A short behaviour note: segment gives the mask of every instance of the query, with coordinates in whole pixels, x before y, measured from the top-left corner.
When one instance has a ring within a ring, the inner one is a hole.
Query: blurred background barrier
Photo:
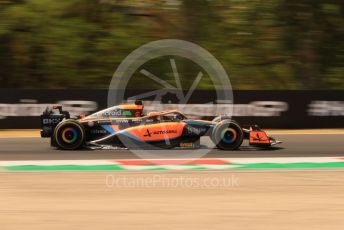
[[[265,128],[288,128],[292,129],[303,128],[344,128],[344,91],[268,91],[246,90],[234,90],[233,117],[243,124],[257,124]],[[56,90],[42,89],[38,90],[32,89],[1,89],[0,94],[0,129],[31,129],[39,128],[40,124],[39,116],[47,106],[51,106],[55,104],[62,104],[65,110],[70,111],[72,115],[89,114],[95,111],[108,107],[108,90],[88,90],[82,89]],[[151,111],[165,109],[178,109],[189,116],[210,119],[214,118],[215,114],[215,107],[219,108],[220,115],[225,115],[231,112],[231,102],[216,101],[216,92],[208,90],[196,90],[191,97],[187,106],[179,104],[178,100],[173,93],[167,92],[157,101],[150,98],[143,98],[146,110]],[[125,97],[130,98],[136,95],[146,92],[145,90],[126,90]]]

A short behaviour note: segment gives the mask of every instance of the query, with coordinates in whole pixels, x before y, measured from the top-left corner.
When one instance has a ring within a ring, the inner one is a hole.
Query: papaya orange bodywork
[[[116,132],[120,130],[118,125],[109,125],[110,128]]]
[[[184,127],[185,127],[185,123],[171,122],[164,122],[166,123],[162,123],[146,125],[142,126],[129,128],[125,130],[125,132],[143,141],[154,141],[170,139],[174,139],[179,137],[182,135]]]
[[[127,104],[122,104],[118,106],[120,109],[127,110],[141,110],[143,109],[143,105]]]

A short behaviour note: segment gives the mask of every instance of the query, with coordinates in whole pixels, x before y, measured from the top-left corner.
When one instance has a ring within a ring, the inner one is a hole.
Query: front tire
[[[236,122],[232,120],[224,120],[219,123],[216,126],[213,131],[212,136],[212,141],[213,139],[215,145],[220,149],[225,150],[235,150],[239,148],[242,144],[244,139],[244,134],[240,125]]]
[[[57,125],[54,131],[53,140],[52,140],[55,145],[59,148],[65,150],[75,150],[81,147],[85,142],[85,132],[84,128],[80,123],[75,120],[67,120],[62,122]]]

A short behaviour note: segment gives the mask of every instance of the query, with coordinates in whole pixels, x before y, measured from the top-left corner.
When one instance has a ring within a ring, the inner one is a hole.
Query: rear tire
[[[240,125],[236,122],[232,120],[224,120],[219,123],[216,126],[213,131],[212,135],[212,139],[214,143],[219,149],[226,150],[235,150],[239,148],[242,144],[244,139],[244,134]]]
[[[54,132],[52,143],[56,144],[57,147],[64,150],[75,150],[81,147],[85,142],[85,132],[84,128],[80,123],[75,120],[67,120],[58,124],[55,129]]]

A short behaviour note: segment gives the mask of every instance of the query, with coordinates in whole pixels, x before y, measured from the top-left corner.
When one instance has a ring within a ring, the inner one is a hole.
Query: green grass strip
[[[142,170],[153,171],[166,171],[167,169],[162,167],[158,167],[158,166],[154,168],[150,168],[144,169]]]
[[[13,171],[136,171],[128,169],[119,165],[112,165],[53,165],[49,166],[31,165],[11,166],[7,166],[3,167],[4,170]],[[250,169],[254,170],[261,169],[302,169],[325,168],[344,168],[344,162],[335,162],[313,163],[306,162],[304,163],[280,163],[282,164],[274,163],[267,163],[245,164],[227,164],[235,167],[231,169]],[[183,171],[198,170],[203,171],[208,169],[206,165],[187,165],[195,167],[187,169],[189,168],[182,169]],[[156,165],[156,167],[147,167],[147,169],[142,169],[145,171],[164,171],[169,169]],[[226,170],[226,165],[223,165]]]

